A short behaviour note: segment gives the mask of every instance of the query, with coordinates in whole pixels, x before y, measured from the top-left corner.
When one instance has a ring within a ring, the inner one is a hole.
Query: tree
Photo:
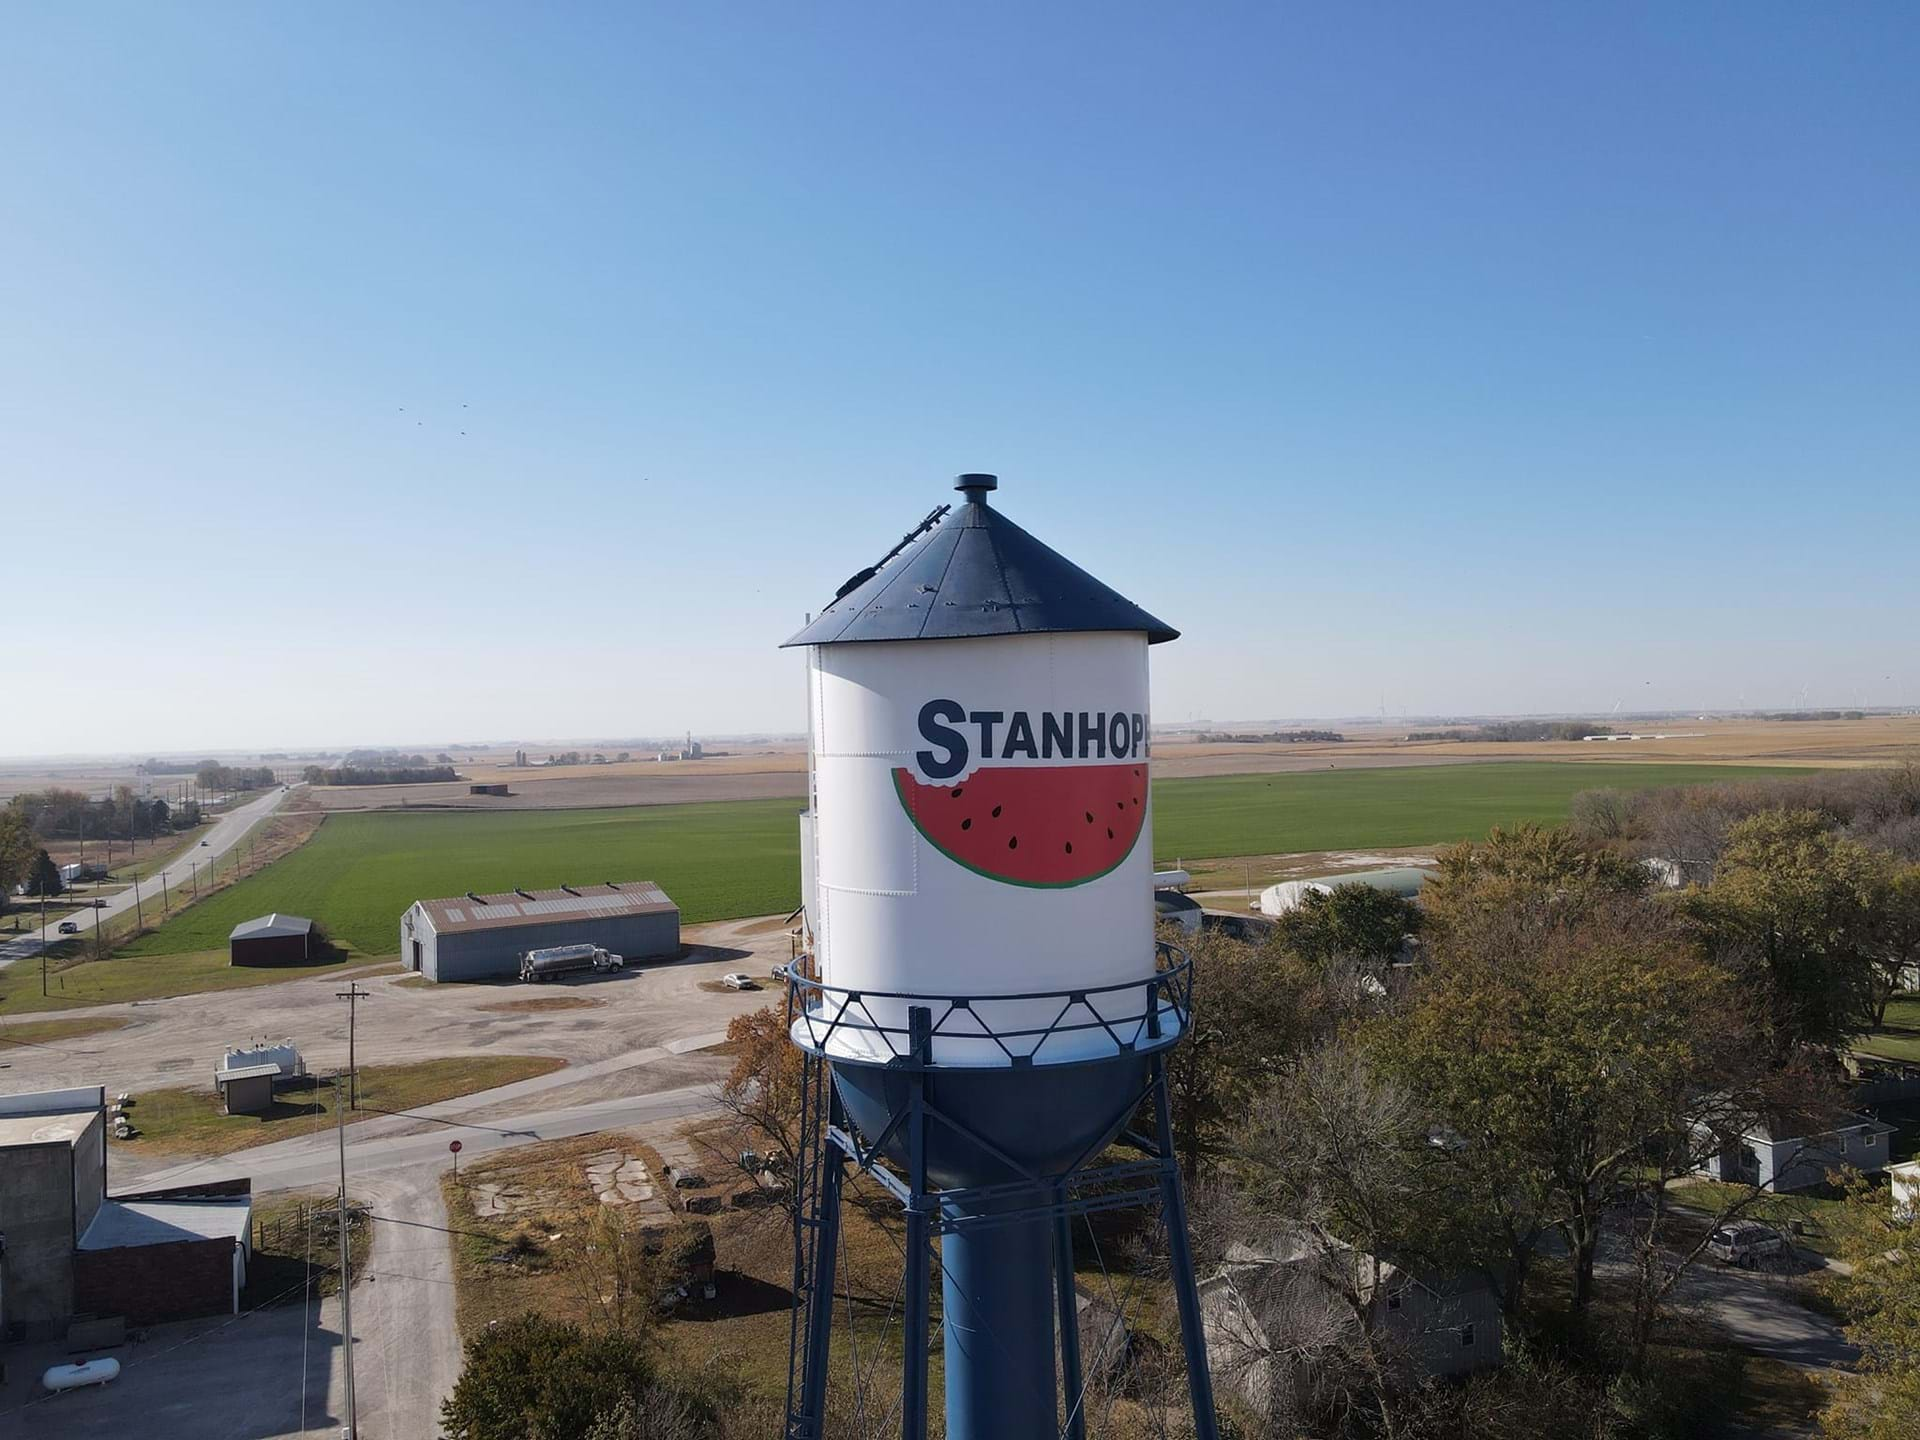
[[[1862,1352],[1856,1375],[1836,1374],[1834,1396],[1821,1418],[1821,1434],[1852,1440],[1910,1440],[1920,1408],[1920,1223],[1894,1213],[1886,1190],[1863,1181],[1853,1185],[1847,1205],[1831,1226],[1839,1259],[1846,1261],[1851,1273],[1830,1272],[1827,1288],[1848,1318],[1847,1334]]]
[[[1639,862],[1606,848],[1581,840],[1569,832],[1525,824],[1510,830],[1495,826],[1483,844],[1463,843],[1440,852],[1437,873],[1422,893],[1422,907],[1435,927],[1443,929],[1458,915],[1484,914],[1504,906],[1523,905],[1546,917],[1575,918],[1588,906],[1607,897],[1643,895],[1650,887],[1651,877]]]
[[[1269,1422],[1279,1433],[1292,1434],[1321,1414],[1375,1416],[1384,1435],[1396,1434],[1397,1352],[1378,1327],[1377,1297],[1387,1264],[1425,1258],[1447,1266],[1456,1261],[1446,1219],[1456,1211],[1445,1188],[1452,1178],[1435,1158],[1422,1105],[1407,1088],[1379,1074],[1364,1051],[1348,1041],[1330,1040],[1310,1052],[1257,1098],[1245,1118],[1235,1147],[1239,1181],[1228,1215],[1238,1257],[1266,1257],[1225,1266],[1220,1277],[1235,1293],[1226,1313],[1255,1321],[1223,1348],[1263,1365]]]
[[[1356,962],[1365,973],[1383,980],[1401,951],[1407,937],[1418,932],[1422,921],[1420,907],[1406,899],[1362,883],[1336,886],[1329,892],[1310,891],[1298,906],[1281,916],[1275,926],[1275,941],[1304,958],[1324,965],[1342,958]]]
[[[1884,1023],[1887,1006],[1895,994],[1920,988],[1920,863],[1901,866],[1889,875],[1873,937],[1870,979],[1870,1020],[1872,1028],[1879,1029]]]
[[[15,890],[27,877],[39,850],[34,838],[33,829],[25,807],[16,802],[0,810],[0,906],[4,906]]]
[[[720,1086],[718,1101],[737,1121],[735,1134],[751,1139],[751,1147],[772,1158],[774,1167],[789,1178],[799,1172],[802,1114],[805,1090],[805,1056],[789,1037],[785,1005],[772,1005],[736,1017],[728,1024],[727,1041],[734,1054],[734,1066]],[[796,1214],[797,1200],[790,1184],[782,1198],[790,1216]],[[728,1163],[738,1163],[734,1156],[727,1156]]]
[[[1874,1012],[1875,933],[1892,867],[1887,857],[1833,831],[1820,812],[1764,811],[1733,825],[1712,886],[1690,897],[1687,907],[1706,950],[1746,974],[1770,1001],[1770,1039],[1775,1056],[1784,1061],[1798,1046],[1833,1053],[1867,1025]]]
[[[37,897],[55,897],[65,892],[65,887],[59,869],[45,849],[40,849],[30,864],[25,882],[25,894]]]
[[[451,1396],[442,1405],[442,1425],[451,1440],[584,1440],[631,1412],[637,1425],[671,1413],[676,1387],[661,1383],[647,1352],[626,1336],[611,1332],[587,1332],[573,1325],[531,1314],[497,1323],[467,1342],[463,1370]],[[644,1429],[611,1432],[622,1440],[675,1440],[702,1430]],[[711,1415],[700,1414],[701,1424],[711,1426]]]
[[[1314,1030],[1318,1012],[1328,1002],[1316,966],[1273,946],[1259,949],[1211,929],[1192,936],[1167,928],[1162,936],[1183,949],[1192,965],[1194,1008],[1189,1036],[1167,1054],[1165,1063],[1176,1144],[1188,1185],[1198,1182],[1203,1165],[1226,1154],[1253,1098],[1273,1080]]]
[[[1699,957],[1661,906],[1635,893],[1608,892],[1604,877],[1584,894],[1555,882],[1556,869],[1527,866],[1527,879],[1495,865],[1476,884],[1458,879],[1448,897],[1447,920],[1406,1012],[1374,1027],[1374,1048],[1389,1071],[1425,1100],[1463,1203],[1476,1208],[1504,1241],[1505,1263],[1496,1274],[1507,1312],[1517,1309],[1540,1234],[1551,1229],[1563,1237],[1574,1267],[1573,1316],[1577,1331],[1588,1312],[1602,1224],[1609,1211],[1656,1181],[1649,1161],[1741,1121],[1722,1096],[1744,1093],[1751,1048],[1740,1041],[1738,1004],[1727,973]]]

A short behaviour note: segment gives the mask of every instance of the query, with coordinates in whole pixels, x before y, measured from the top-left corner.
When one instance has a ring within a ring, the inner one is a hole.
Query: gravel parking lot
[[[357,1052],[360,1063],[401,1063],[462,1054],[504,1053],[554,1055],[580,1066],[723,1030],[732,1018],[779,998],[771,981],[759,991],[737,992],[702,987],[729,969],[761,976],[790,956],[788,938],[776,919],[723,922],[687,928],[688,959],[538,985],[420,985],[393,974],[360,981],[373,997],[358,1004]],[[344,986],[340,975],[331,975],[239,990],[37,1015],[35,1021],[66,1015],[125,1018],[126,1028],[47,1044],[8,1044],[0,1024],[0,1092],[105,1084],[112,1093],[182,1086],[209,1087],[224,1045],[291,1037],[315,1072],[345,1065],[348,1055],[348,1006],[334,994]],[[562,998],[596,1002],[575,1008],[519,1009],[516,1002]]]

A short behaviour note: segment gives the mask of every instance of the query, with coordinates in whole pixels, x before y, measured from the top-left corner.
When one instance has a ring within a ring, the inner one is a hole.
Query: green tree
[[[1742,1118],[1724,1097],[1739,1091],[1745,1058],[1727,973],[1699,957],[1661,906],[1633,893],[1574,895],[1556,883],[1553,870],[1532,869],[1524,878],[1495,869],[1471,886],[1462,880],[1449,897],[1449,916],[1404,1012],[1374,1025],[1373,1048],[1384,1067],[1426,1101],[1437,1130],[1436,1150],[1455,1171],[1458,1202],[1479,1217],[1472,1228],[1493,1240],[1481,1259],[1501,1284],[1504,1308],[1517,1310],[1541,1234],[1556,1230],[1565,1240],[1574,1268],[1573,1319],[1578,1330],[1590,1306],[1597,1249],[1605,1215],[1651,1182],[1649,1161],[1664,1154],[1673,1168],[1689,1167],[1672,1150],[1693,1142],[1700,1126],[1738,1125]]]
[[[18,886],[26,879],[39,848],[35,841],[31,822],[24,807],[16,802],[0,810],[0,908],[4,907]]]
[[[1459,918],[1517,907],[1527,909],[1544,925],[1567,923],[1595,903],[1610,897],[1643,895],[1650,889],[1651,877],[1639,862],[1562,830],[1526,824],[1510,829],[1495,827],[1482,844],[1463,843],[1441,851],[1437,873],[1423,891],[1421,904],[1431,924],[1441,930]]]
[[[1411,901],[1368,885],[1356,883],[1336,886],[1330,893],[1310,891],[1299,905],[1278,919],[1274,939],[1303,958],[1325,964],[1336,959],[1351,959],[1376,978],[1385,974],[1398,956],[1406,937],[1419,931],[1422,911]]]
[[[1871,1025],[1877,1029],[1884,1024],[1887,1006],[1895,994],[1920,988],[1920,862],[1899,867],[1888,878],[1873,939],[1870,979]]]
[[[1798,1047],[1834,1052],[1869,1024],[1874,1013],[1875,958],[1891,869],[1889,858],[1833,831],[1819,812],[1782,810],[1758,813],[1733,826],[1712,887],[1689,897],[1687,907],[1709,952],[1746,974],[1768,999],[1772,1049],[1783,1060]]]
[[[494,1325],[468,1342],[461,1377],[442,1407],[442,1426],[452,1440],[583,1440],[630,1413],[646,1424],[648,1416],[667,1413],[666,1398],[675,1388],[660,1382],[648,1353],[627,1336],[611,1332],[588,1332],[570,1324],[530,1314]],[[701,1430],[641,1429],[611,1433],[647,1440],[675,1440]]]
[[[1821,1418],[1821,1434],[1849,1440],[1911,1440],[1920,1412],[1920,1227],[1910,1215],[1896,1215],[1886,1189],[1861,1180],[1852,1188],[1847,1206],[1830,1224],[1838,1257],[1847,1263],[1850,1273],[1830,1272],[1826,1287],[1848,1318],[1847,1334],[1862,1352],[1856,1374],[1835,1374],[1833,1398]]]
[[[55,897],[65,892],[65,887],[59,869],[45,849],[40,849],[29,866],[25,882],[25,894],[36,897]]]

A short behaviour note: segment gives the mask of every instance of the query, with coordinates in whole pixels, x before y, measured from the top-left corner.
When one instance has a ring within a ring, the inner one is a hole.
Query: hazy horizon
[[[972,7],[963,12],[524,10],[465,5],[161,8],[110,3],[16,12],[0,67],[9,224],[0,227],[0,426],[17,658],[0,743],[9,758],[375,747],[398,735],[790,733],[805,725],[800,660],[777,646],[937,503],[957,470],[998,471],[1000,507],[1046,542],[1185,633],[1154,652],[1154,717],[1607,715],[1920,705],[1911,620],[1920,610],[1920,409],[1920,165],[1920,13],[1904,7],[1341,12]]]

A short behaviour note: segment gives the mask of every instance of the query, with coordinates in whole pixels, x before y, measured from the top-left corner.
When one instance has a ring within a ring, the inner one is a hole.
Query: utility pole
[[[169,912],[170,902],[167,878],[164,870],[160,873],[163,889],[163,916]]]
[[[47,980],[47,951],[49,947],[45,931],[46,922],[45,915],[45,888],[43,884],[41,898],[41,909],[40,944],[39,948],[41,963],[42,985],[43,998],[48,995]]]
[[[198,893],[197,872],[197,861],[190,860],[190,877],[192,885],[194,898],[197,898]]]
[[[136,902],[137,926],[144,928],[144,917],[142,912],[139,891],[139,878],[136,874],[133,885]]]
[[[357,1440],[357,1411],[355,1395],[351,1306],[351,1285],[349,1224],[344,1117],[339,1078],[335,1077],[335,1104],[339,1162],[339,1200],[338,1215],[342,1348],[344,1365],[346,1424],[342,1440]]]
[[[349,999],[349,1079],[348,1106],[357,1110],[358,1092],[357,1067],[355,1046],[356,1036],[357,999],[370,997],[370,993],[361,989],[356,982],[350,982],[349,991],[336,993],[336,998]]]

